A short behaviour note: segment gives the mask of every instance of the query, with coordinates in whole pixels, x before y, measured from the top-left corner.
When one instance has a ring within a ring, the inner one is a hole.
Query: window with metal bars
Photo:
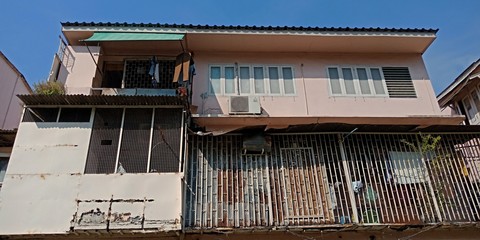
[[[151,88],[170,89],[174,89],[177,87],[177,83],[171,82],[174,76],[175,62],[174,60],[158,60],[158,82],[154,83],[152,81],[152,77],[150,73],[152,66],[151,60],[145,59],[144,60],[138,59],[126,59],[125,62],[124,70],[123,74],[124,88]]]
[[[180,167],[182,124],[182,109],[178,108],[112,108],[104,109],[100,108],[96,110],[87,160],[85,172],[87,174],[130,173],[163,172],[180,172]]]

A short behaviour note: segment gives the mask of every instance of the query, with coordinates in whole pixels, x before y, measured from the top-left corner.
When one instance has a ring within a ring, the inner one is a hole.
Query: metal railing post
[[[344,139],[342,135],[338,133],[338,141],[342,162],[348,190],[348,194],[350,199],[350,203],[352,208],[352,213],[353,217],[352,222],[354,223],[358,223],[359,221],[356,203],[354,194],[352,186],[352,181],[348,165],[344,148]]]

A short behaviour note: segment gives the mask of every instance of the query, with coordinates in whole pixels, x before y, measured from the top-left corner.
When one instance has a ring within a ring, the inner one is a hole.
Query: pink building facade
[[[458,125],[463,116],[444,114],[438,105],[422,56],[435,39],[437,29],[325,28],[185,25],[165,24],[88,23],[62,23],[63,39],[55,56],[49,80],[65,83],[67,94],[50,96],[26,94],[18,96],[26,105],[0,198],[0,235],[26,237],[120,237],[124,236],[196,239],[215,239],[221,234],[237,240],[249,237],[287,239],[294,237],[335,239],[342,238],[407,238],[421,234],[425,238],[472,237],[471,232],[476,230],[480,208],[479,165],[474,153],[479,152],[480,129]],[[9,220],[11,215],[28,220],[21,224]],[[50,221],[30,216],[33,210],[39,216],[48,215]]]

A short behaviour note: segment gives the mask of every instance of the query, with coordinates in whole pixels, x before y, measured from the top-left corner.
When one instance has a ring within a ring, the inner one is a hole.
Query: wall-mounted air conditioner
[[[261,112],[260,101],[259,97],[253,96],[232,96],[230,97],[229,106],[229,114],[260,114]]]

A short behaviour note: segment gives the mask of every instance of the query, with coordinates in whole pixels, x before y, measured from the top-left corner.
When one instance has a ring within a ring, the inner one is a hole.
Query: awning
[[[82,41],[88,42],[111,41],[168,41],[181,40],[184,38],[184,34],[157,33],[131,33],[109,32],[96,32],[89,38]]]

